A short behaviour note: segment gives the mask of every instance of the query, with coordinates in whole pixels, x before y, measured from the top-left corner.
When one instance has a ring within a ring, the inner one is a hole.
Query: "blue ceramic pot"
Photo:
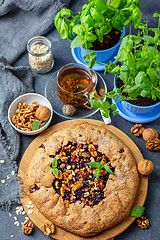
[[[119,49],[120,45],[122,41],[122,39],[125,35],[125,28],[123,28],[122,33],[120,39],[116,45],[111,48],[104,50],[94,50],[95,53],[97,58],[97,61],[102,62],[106,62],[110,61],[110,59],[117,55],[117,53]],[[81,50],[81,56],[84,57],[87,53],[85,49],[81,47],[80,46]],[[88,52],[90,52],[93,50],[88,49]]]
[[[134,105],[126,101],[121,101],[121,104],[123,108],[128,110],[129,112],[134,113],[139,115],[140,114],[146,114],[146,113],[150,114],[159,106],[160,108],[160,102],[157,103],[153,105],[147,106],[140,106]],[[114,80],[114,88],[115,90],[116,86],[117,75],[115,75]]]

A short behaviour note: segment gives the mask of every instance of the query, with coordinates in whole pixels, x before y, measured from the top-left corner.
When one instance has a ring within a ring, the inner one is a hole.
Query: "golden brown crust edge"
[[[30,199],[34,202],[39,211],[48,219],[55,224],[67,230],[80,236],[92,236],[115,225],[120,222],[128,216],[132,207],[136,194],[139,182],[139,176],[137,170],[135,161],[130,151],[125,144],[106,128],[102,128],[95,125],[86,124],[82,124],[71,128],[68,128],[57,132],[50,136],[45,142],[45,149],[41,148],[38,148],[29,167],[25,182],[25,190]],[[110,175],[105,187],[104,192],[105,197],[98,205],[94,205],[94,207],[86,206],[82,203],[78,201],[69,205],[69,209],[65,207],[62,197],[57,194],[53,188],[52,185],[54,178],[51,167],[52,159],[46,155],[54,155],[55,153],[62,145],[66,145],[68,141],[77,142],[83,142],[92,143],[99,146],[99,151],[105,153],[110,158],[111,164],[115,169],[115,175]],[[40,190],[30,194],[30,187],[35,183],[40,189]],[[118,153],[121,148],[125,149],[123,153]],[[68,217],[65,213],[69,213]],[[80,133],[82,137],[79,136]]]

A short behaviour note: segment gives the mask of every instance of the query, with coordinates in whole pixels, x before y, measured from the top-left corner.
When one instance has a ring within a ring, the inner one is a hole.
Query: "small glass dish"
[[[38,73],[46,73],[50,71],[54,65],[54,61],[53,56],[51,50],[51,43],[49,39],[45,37],[41,36],[37,36],[30,39],[27,44],[28,57],[30,66],[32,70]]]

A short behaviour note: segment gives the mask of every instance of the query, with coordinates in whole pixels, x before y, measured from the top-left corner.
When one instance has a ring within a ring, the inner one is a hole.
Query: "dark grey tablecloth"
[[[0,159],[5,161],[5,163],[0,165],[0,179],[7,182],[0,184],[0,208],[8,209],[11,203],[19,202],[18,193],[19,189],[17,183],[17,167],[16,160],[19,153],[20,143],[20,137],[18,133],[12,128],[8,120],[8,109],[12,101],[17,97],[27,92],[33,92],[33,79],[31,71],[29,67],[11,67],[8,63],[6,59],[0,56],[0,99],[1,97],[0,104]],[[8,181],[5,181],[8,175]]]
[[[0,55],[5,57],[9,63],[13,63],[26,49],[26,45],[28,40],[32,37],[39,35],[43,35],[53,28],[53,20],[57,12],[63,7],[68,6],[70,0],[11,0],[0,0],[0,51],[1,49]]]

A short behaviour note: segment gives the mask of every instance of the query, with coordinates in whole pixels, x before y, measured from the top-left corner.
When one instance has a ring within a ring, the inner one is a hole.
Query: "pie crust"
[[[114,226],[129,216],[136,195],[139,182],[139,176],[134,158],[129,149],[122,141],[107,129],[91,124],[85,123],[61,130],[54,133],[37,149],[29,166],[24,185],[24,189],[26,193],[42,214],[51,222],[60,227],[77,235],[86,237],[96,235],[102,231]],[[88,165],[88,162],[95,161],[102,161],[102,155],[107,159],[105,163],[112,169],[115,175],[105,172],[104,167],[101,171],[97,181],[94,169]],[[65,161],[58,160],[59,176],[55,175],[52,170],[52,163],[55,157],[58,158],[68,146],[70,148],[74,146],[64,157],[67,157],[69,152],[69,157],[62,159]],[[78,155],[80,151],[91,154],[85,158]],[[90,172],[83,179],[83,175],[76,172],[77,167],[83,173]],[[72,180],[65,180],[64,176],[68,170],[70,170],[67,176],[71,176]],[[85,181],[87,185],[90,179],[93,185],[86,190]],[[101,160],[94,156],[90,149],[95,151]],[[80,181],[81,185],[76,189],[75,187]],[[63,183],[66,189],[61,192]],[[60,167],[63,162],[65,164],[65,168]],[[102,196],[96,201],[95,195],[98,199],[98,195]],[[78,160],[77,157],[73,159],[73,154],[78,156]],[[89,197],[84,197],[87,196],[86,192],[89,192]],[[73,192],[74,199],[70,198]],[[67,186],[65,181],[69,182]],[[98,185],[102,182],[102,186]],[[59,185],[56,184],[58,181]]]

